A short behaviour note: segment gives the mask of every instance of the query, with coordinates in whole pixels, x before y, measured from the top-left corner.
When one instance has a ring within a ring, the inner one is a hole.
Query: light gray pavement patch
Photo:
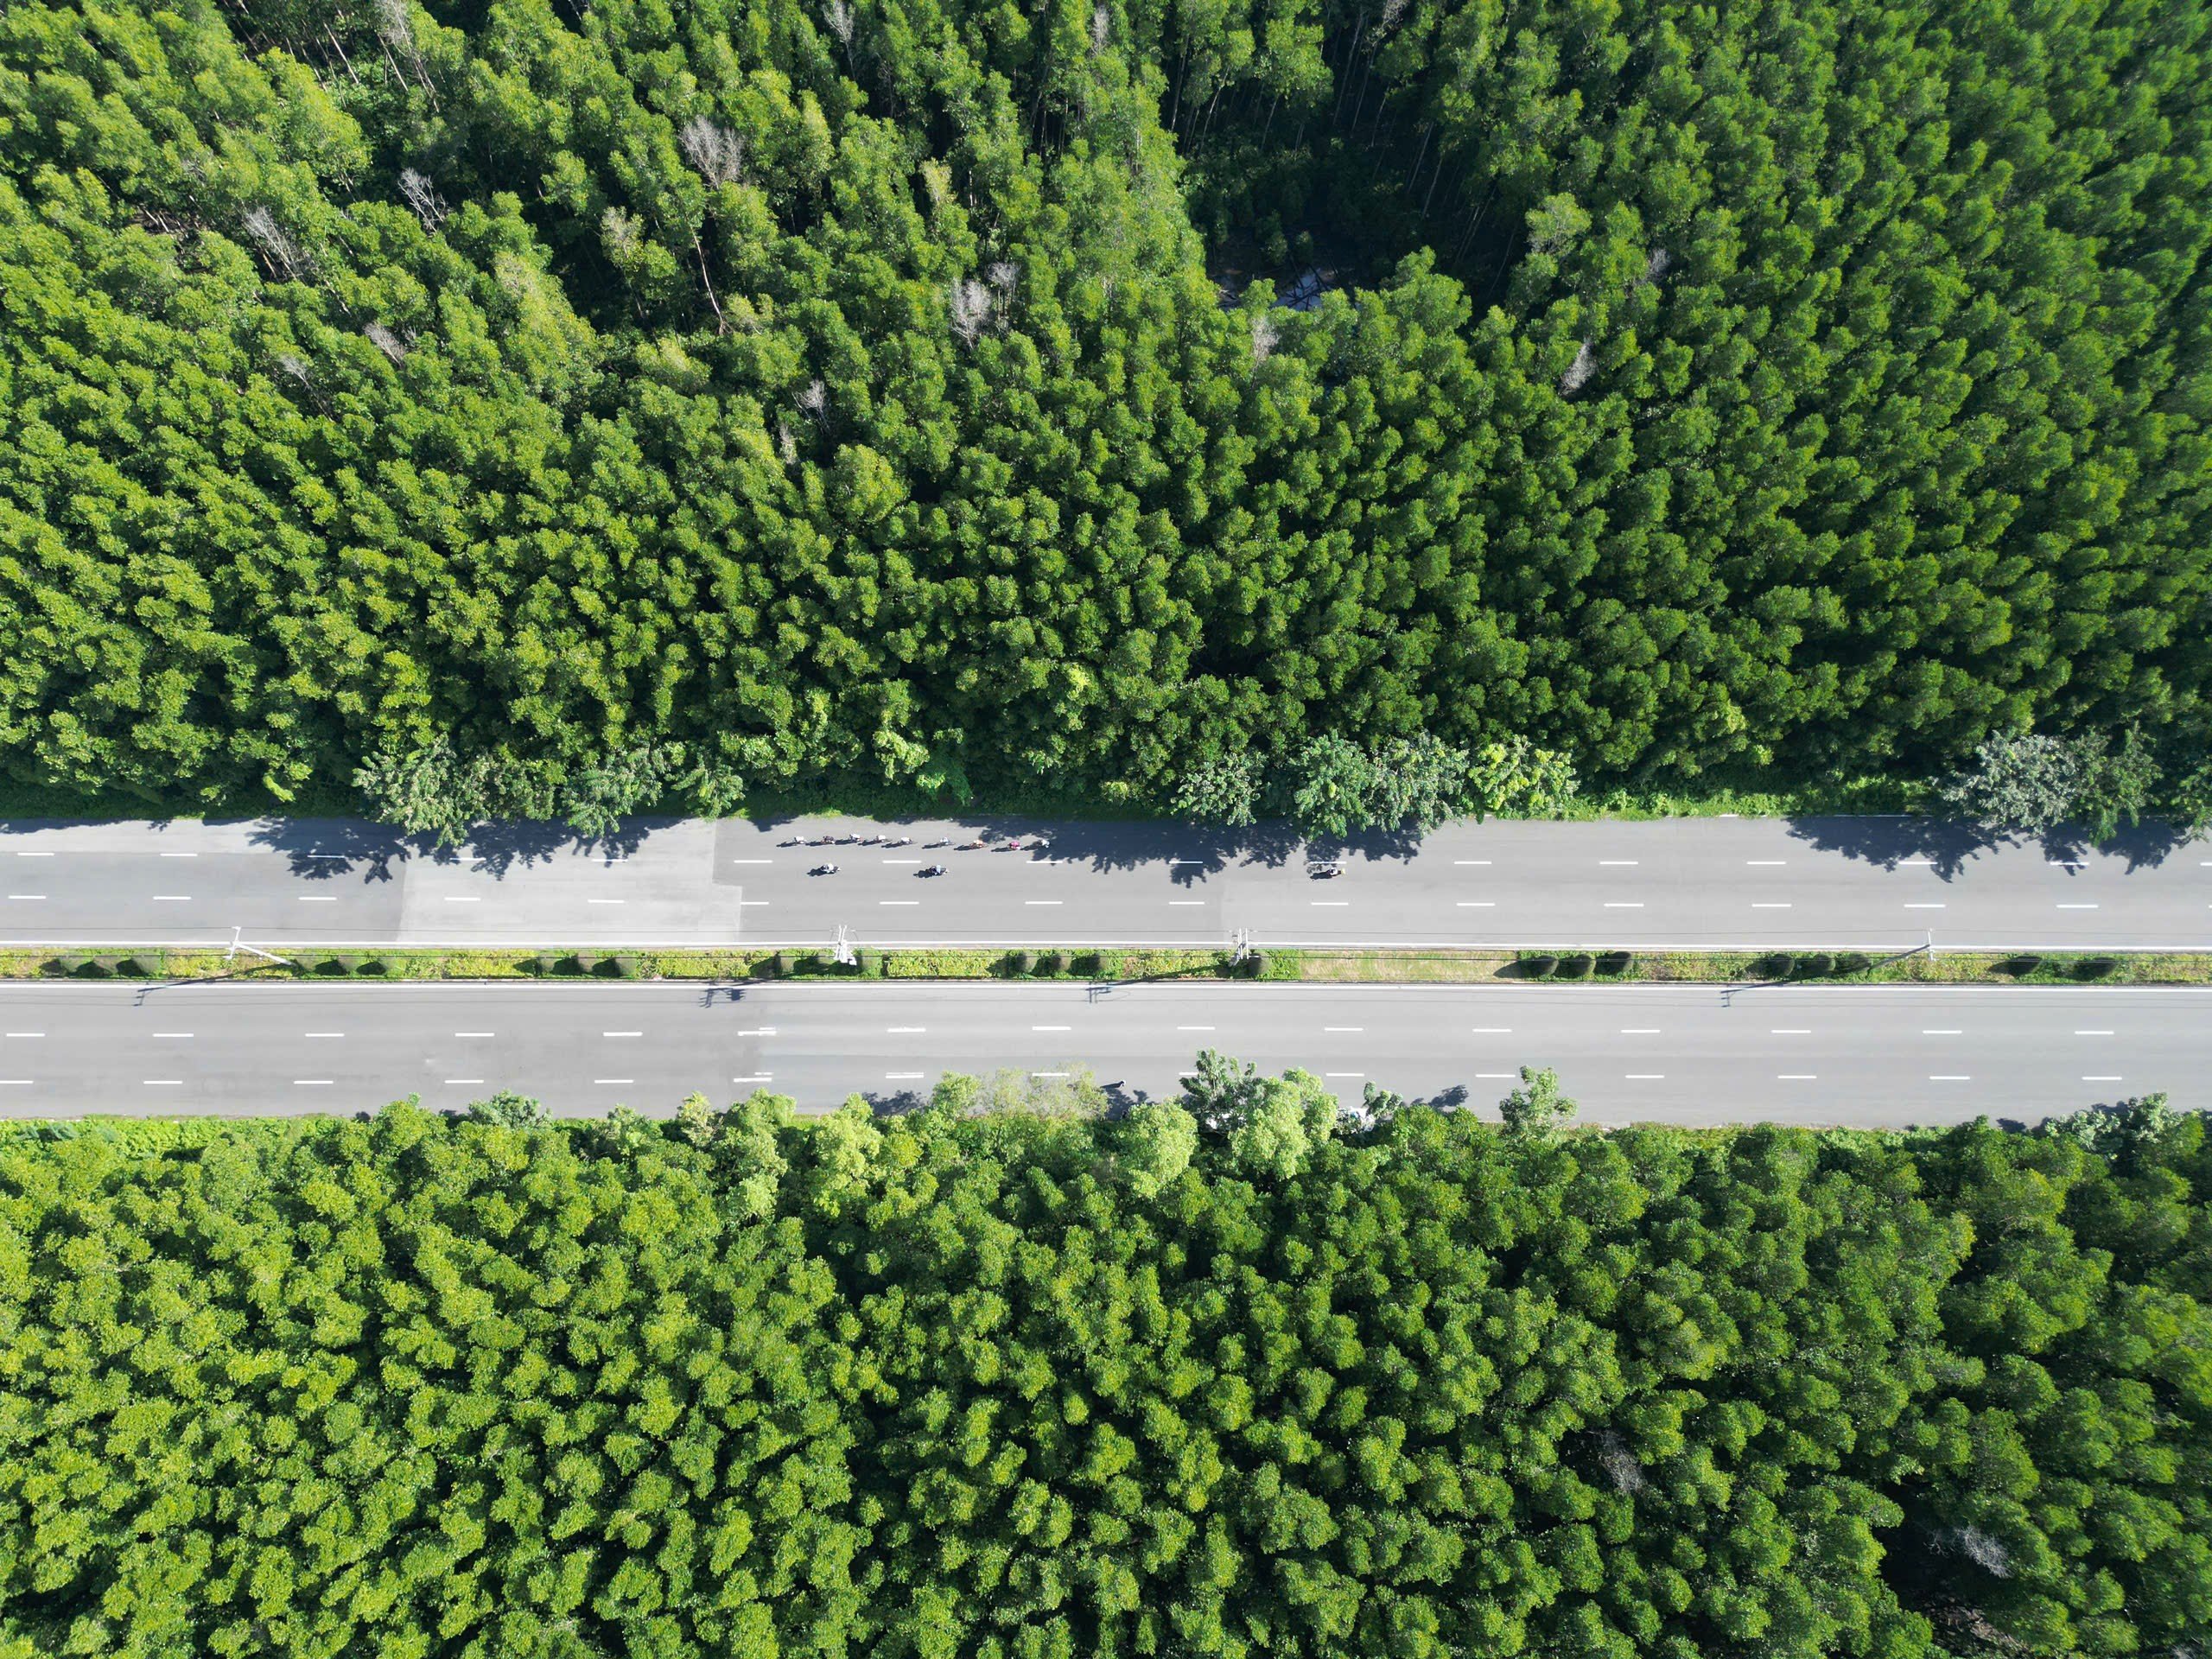
[[[772,986],[26,982],[0,988],[0,1115],[46,1117],[111,1111],[247,1113],[362,1110],[408,1093],[447,1108],[512,1088],[568,1113],[621,1104],[662,1115],[695,1090],[721,1102],[766,1086],[821,1109],[855,1092],[884,1102],[925,1093],[944,1071],[1090,1069],[1128,1095],[1168,1096],[1199,1048],[1212,1047],[1277,1070],[1302,1065],[1355,1102],[1369,1080],[1410,1095],[1492,1107],[1523,1064],[1554,1066],[1589,1120],[1933,1125],[1985,1116],[2029,1119],[2162,1090],[2194,1106],[2212,1069],[2212,991],[1787,987],[1730,992],[1716,987],[1361,988],[1151,983],[1123,986],[801,984]]]
[[[1230,836],[1177,824],[724,820],[635,823],[613,842],[587,846],[544,826],[502,826],[459,850],[435,852],[378,827],[330,819],[234,824],[12,825],[0,836],[0,944],[185,944],[226,940],[234,927],[270,949],[334,944],[512,946],[824,944],[842,927],[861,944],[1217,945],[1246,929],[1262,945],[1591,945],[1903,950],[1927,940],[1955,949],[2212,949],[2212,840],[2178,841],[2146,829],[2102,851],[2063,838],[1989,845],[1958,826],[1901,818],[1707,820],[1453,823],[1413,844],[1378,836],[1341,847],[1308,848],[1276,825]],[[792,845],[801,837],[842,832],[907,838],[906,847]],[[1321,858],[1342,868],[1333,880],[1312,876]]]

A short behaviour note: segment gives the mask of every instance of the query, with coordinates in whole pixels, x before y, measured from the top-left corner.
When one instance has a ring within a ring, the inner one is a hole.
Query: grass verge
[[[1180,979],[1255,979],[1280,982],[1405,984],[1700,982],[2097,986],[2212,984],[2212,953],[2018,953],[1947,951],[1874,958],[1856,953],[1715,951],[1265,950],[1240,963],[1228,951],[1201,950],[860,950],[853,965],[838,966],[827,951],[681,950],[535,952],[410,950],[306,953],[282,964],[226,959],[218,952],[144,949],[86,952],[0,950],[0,979],[486,981],[879,979],[902,981],[1028,980],[1122,982]]]

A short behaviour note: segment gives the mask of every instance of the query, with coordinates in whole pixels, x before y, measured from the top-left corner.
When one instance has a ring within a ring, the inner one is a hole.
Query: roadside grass
[[[1007,981],[1139,982],[1179,980],[1256,980],[1272,982],[1409,984],[1783,983],[2096,986],[2212,984],[2212,952],[1913,952],[1880,958],[1849,952],[1359,950],[1263,950],[1242,963],[1225,950],[860,950],[853,964],[837,965],[828,950],[581,950],[540,952],[442,950],[308,951],[278,964],[212,951],[147,948],[87,951],[0,950],[0,980],[464,981],[749,981],[874,979],[913,982]]]
[[[734,816],[769,823],[815,815],[879,819],[1021,817],[1098,821],[1170,821],[1174,815],[1121,785],[1074,790],[1035,785],[977,789],[967,798],[865,777],[753,791]],[[1719,771],[1693,779],[1634,786],[1591,780],[1585,793],[1554,817],[1577,820],[1719,816],[1768,817],[1909,812],[1923,809],[1932,799],[1929,785],[1883,775],[1772,787],[1770,770]],[[92,792],[0,778],[0,819],[39,818],[106,822],[130,819],[358,817],[365,810],[359,795],[343,781],[316,779],[286,801],[259,790],[240,789],[218,797],[149,795],[117,790]],[[692,816],[696,804],[678,797],[654,804],[643,816]]]

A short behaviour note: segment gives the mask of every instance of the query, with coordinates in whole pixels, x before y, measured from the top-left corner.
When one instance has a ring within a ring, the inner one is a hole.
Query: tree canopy
[[[1529,743],[1597,779],[1688,779],[1718,766],[1938,772],[1994,734],[2140,732],[2175,779],[2202,777],[2212,662],[2206,8],[1767,1],[1734,7],[1281,0],[1013,8],[946,0],[613,0],[15,2],[0,14],[0,760],[15,780],[174,804],[370,783],[429,828],[484,809],[604,818],[649,798],[728,807],[747,788],[857,779],[961,792],[1046,786],[1166,807],[1185,795],[1245,810],[1250,754],[1467,755]],[[1393,766],[1412,795],[1365,810],[1428,810],[1422,766]]]
[[[1094,1091],[1039,1114],[988,1079],[950,1079],[925,1109],[880,1118],[861,1103],[807,1123],[779,1098],[557,1123],[509,1096],[451,1119],[402,1103],[366,1119],[0,1127],[0,1654],[15,1655],[1578,1655],[1605,1659],[2190,1654],[2212,1624],[2212,1166],[2203,1120],[2147,1102],[2014,1134],[1981,1123],[1935,1135],[1573,1130],[1537,1072],[1512,1130],[1370,1093],[1368,1113],[1338,1116],[1314,1078],[1262,1077],[1214,1056],[1190,1099],[1102,1117]]]

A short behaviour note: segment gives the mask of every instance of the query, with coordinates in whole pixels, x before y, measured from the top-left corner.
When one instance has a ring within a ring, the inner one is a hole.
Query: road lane
[[[1907,948],[1928,939],[1955,949],[2212,949],[2212,840],[2176,843],[2144,830],[2108,850],[2088,851],[2061,839],[1986,846],[1959,828],[1899,818],[1454,823],[1414,845],[1383,838],[1314,849],[1267,825],[1230,839],[1186,825],[720,821],[633,824],[613,842],[585,846],[549,830],[509,827],[459,849],[432,850],[376,827],[341,821],[12,826],[0,835],[0,944],[159,944],[226,942],[233,928],[267,949],[327,945],[823,945],[843,926],[856,943],[889,944],[1217,945],[1246,931],[1261,944]],[[910,846],[790,846],[801,835],[903,836]],[[1317,858],[1342,869],[1333,880],[1312,876]],[[992,850],[959,849],[988,834]]]
[[[695,1089],[721,1101],[764,1085],[821,1109],[856,1091],[882,1102],[925,1092],[942,1071],[1011,1068],[1047,1075],[1085,1065],[1128,1095],[1169,1095],[1200,1047],[1213,1047],[1275,1070],[1303,1065],[1355,1102],[1368,1081],[1411,1095],[1492,1106],[1524,1064],[1554,1066],[1590,1119],[1903,1125],[1992,1116],[2031,1118],[2156,1090],[2196,1104],[2212,1067],[2212,991],[1920,987],[1348,987],[1233,984],[543,983],[42,983],[0,984],[0,1114],[37,1116],[97,1112],[355,1110],[410,1092],[448,1108],[511,1087],[569,1113],[621,1104],[664,1114]]]

